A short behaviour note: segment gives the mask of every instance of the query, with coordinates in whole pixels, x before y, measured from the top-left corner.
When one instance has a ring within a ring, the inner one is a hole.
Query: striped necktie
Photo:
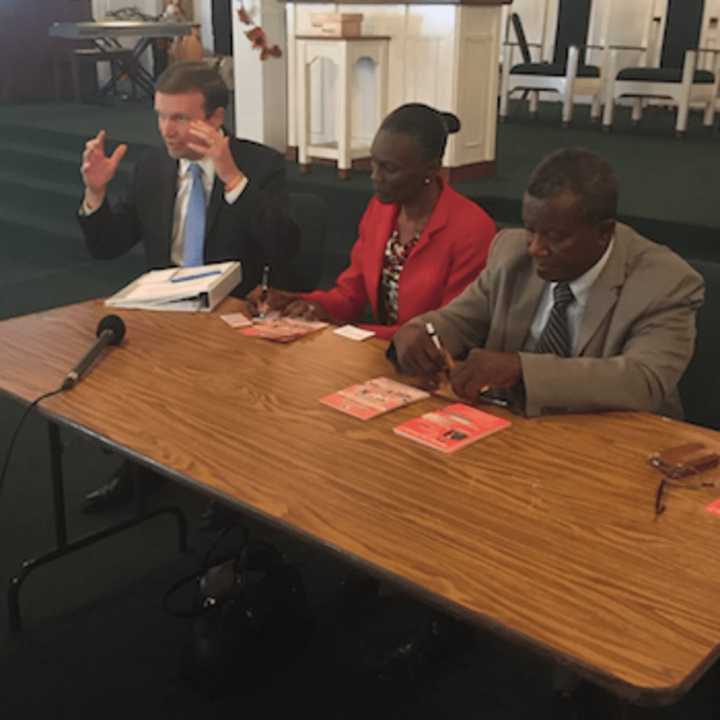
[[[192,177],[192,182],[187,207],[185,222],[183,261],[183,266],[195,266],[203,264],[204,256],[204,242],[206,218],[206,212],[205,191],[202,179],[202,167],[194,162],[189,165],[189,171]]]
[[[554,354],[560,357],[569,357],[573,354],[567,317],[567,308],[575,299],[569,284],[565,282],[558,282],[554,288],[554,303],[550,315],[535,349],[536,353]]]

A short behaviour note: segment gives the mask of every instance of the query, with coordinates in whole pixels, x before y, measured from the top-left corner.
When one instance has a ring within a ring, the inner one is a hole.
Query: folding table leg
[[[75,552],[106,538],[117,534],[161,515],[170,515],[177,521],[178,543],[181,552],[187,552],[187,521],[181,510],[176,507],[165,507],[146,513],[142,512],[132,519],[119,523],[69,542],[67,538],[67,529],[62,458],[63,448],[57,423],[49,422],[50,465],[52,484],[53,508],[55,531],[55,548],[43,555],[24,561],[19,573],[10,580],[8,591],[8,604],[9,622],[11,630],[18,631],[22,629],[22,618],[20,604],[20,591],[26,578],[37,568]]]

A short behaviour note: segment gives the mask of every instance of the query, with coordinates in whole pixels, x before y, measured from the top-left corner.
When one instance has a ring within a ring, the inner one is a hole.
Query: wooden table
[[[104,21],[56,22],[49,26],[49,35],[57,38],[80,40],[84,39],[95,40],[102,38],[112,38],[131,37],[152,39],[157,38],[174,38],[179,36],[188,35],[192,32],[193,23],[187,22],[117,21],[110,20]]]
[[[656,416],[635,413],[559,416],[528,420],[512,417],[513,426],[449,457],[393,435],[394,425],[442,403],[434,398],[365,423],[320,405],[318,398],[357,381],[392,372],[384,358],[382,342],[355,343],[324,331],[286,346],[241,336],[213,315],[126,311],[127,337],[123,346],[111,351],[77,388],[42,404],[46,417],[79,429],[170,476],[228,500],[346,557],[485,627],[524,642],[635,702],[669,703],[685,692],[717,657],[720,634],[720,518],[703,510],[720,489],[669,489],[666,512],[656,520],[653,506],[658,477],[646,460],[651,452],[689,440],[702,440],[720,450],[720,437],[716,433]],[[71,365],[89,345],[104,307],[95,301],[0,322],[1,389],[25,401],[57,386]]]

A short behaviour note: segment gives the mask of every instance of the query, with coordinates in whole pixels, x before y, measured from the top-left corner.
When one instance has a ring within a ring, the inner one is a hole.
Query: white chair
[[[704,12],[704,0],[668,0],[668,5],[662,49],[659,67],[629,67],[618,70],[617,49],[612,49],[608,69],[608,81],[602,129],[609,131],[613,123],[615,102],[621,98],[633,98],[632,120],[636,123],[640,121],[644,102],[653,99],[669,101],[677,107],[676,136],[682,136],[686,133],[689,110],[693,103],[702,103],[704,107],[704,126],[713,126],[716,99],[720,82],[720,50],[698,48]],[[698,69],[699,59],[703,53],[712,57],[712,70]],[[646,51],[645,60],[647,64],[647,50],[643,48],[634,48]]]
[[[591,115],[592,119],[599,119],[604,92],[602,62],[600,66],[585,64],[586,49],[604,50],[603,47],[586,44],[592,6],[592,0],[560,0],[553,58],[552,62],[534,62],[529,59],[529,48],[534,46],[526,42],[519,17],[513,13],[512,20],[519,44],[508,43],[504,44],[502,85],[499,117],[503,122],[508,114],[509,98],[512,93],[522,91],[525,95],[530,94],[530,112],[534,115],[537,111],[537,98],[540,91],[550,91],[558,93],[562,102],[562,123],[566,128],[571,122],[575,97],[592,97]],[[513,65],[513,51],[515,46],[520,46],[524,62]]]

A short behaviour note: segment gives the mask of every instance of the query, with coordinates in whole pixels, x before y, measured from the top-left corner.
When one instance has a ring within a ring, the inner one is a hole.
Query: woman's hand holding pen
[[[333,320],[327,312],[319,303],[311,302],[301,299],[297,299],[285,307],[282,313],[284,316],[311,321],[333,322]]]
[[[263,308],[266,313],[272,311],[277,311],[281,312],[298,298],[299,293],[268,288],[264,289],[262,285],[259,285],[247,295],[246,300],[255,310],[254,315],[260,314],[260,309]]]
[[[259,285],[246,296],[247,303],[253,308],[253,316],[262,316],[274,310],[284,316],[298,319],[333,322],[333,320],[320,304],[303,300],[298,292],[284,291]]]

